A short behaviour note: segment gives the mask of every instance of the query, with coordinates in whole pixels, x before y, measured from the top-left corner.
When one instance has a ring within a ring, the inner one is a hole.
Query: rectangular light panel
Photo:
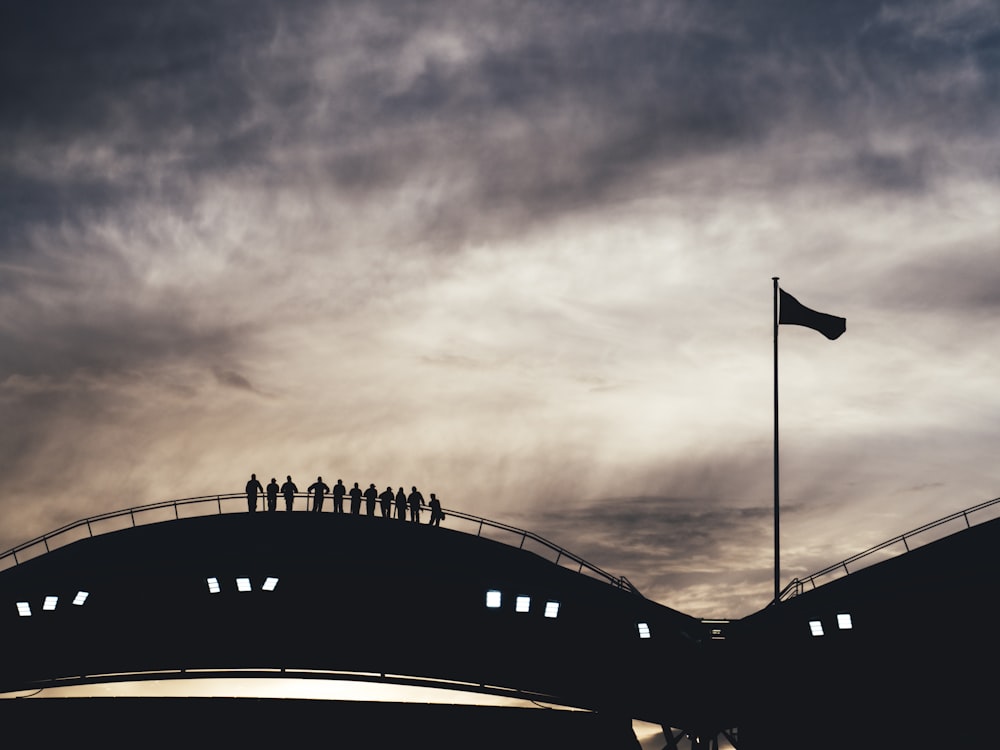
[[[530,606],[531,600],[529,596],[517,596],[516,600],[515,611],[521,613],[526,613],[530,611]]]
[[[560,606],[559,602],[552,601],[548,601],[545,606],[544,617],[549,618],[557,618],[558,616]]]
[[[247,592],[252,590],[250,579],[245,577],[241,577],[236,579],[237,587],[238,591],[243,592]]]
[[[837,615],[838,627],[842,630],[852,629],[853,625],[851,615],[848,613],[842,613]]]
[[[46,596],[43,605],[43,611],[52,611],[56,609],[58,601],[58,596]]]
[[[502,599],[501,594],[499,590],[488,590],[486,594],[486,608],[500,608]]]
[[[274,591],[277,585],[279,579],[275,577],[267,577],[262,587],[262,590],[267,591]]]
[[[651,638],[651,632],[648,623],[644,622],[638,622],[637,627],[640,640],[641,639],[647,639]]]
[[[815,637],[823,636],[824,632],[823,627],[821,621],[817,620],[810,620],[809,625],[811,634]]]
[[[83,605],[89,596],[89,592],[82,591],[78,591],[72,603],[74,605],[79,606]]]
[[[211,594],[219,593],[221,590],[218,579],[214,577],[208,577],[207,582],[208,588]]]
[[[23,617],[31,616],[31,610],[29,602],[17,602],[17,607],[19,615]]]

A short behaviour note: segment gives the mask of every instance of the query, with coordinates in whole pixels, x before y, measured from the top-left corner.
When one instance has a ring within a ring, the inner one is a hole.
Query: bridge
[[[369,747],[425,746],[443,748],[637,748],[630,721],[637,719],[663,726],[666,748],[717,747],[721,737],[739,749],[845,747],[864,737],[861,747],[921,746],[935,731],[914,718],[948,724],[950,737],[970,737],[991,710],[971,676],[1000,667],[1000,651],[976,618],[985,592],[995,589],[1000,520],[981,520],[1000,509],[1000,498],[926,525],[790,585],[779,601],[735,622],[701,620],[648,600],[629,583],[536,534],[449,508],[444,528],[361,515],[299,512],[247,513],[243,493],[196,497],[145,505],[82,519],[0,554],[0,686],[9,700],[0,700],[0,721],[19,730],[43,726],[52,741],[76,741],[79,722],[113,727],[101,737],[106,746],[135,746],[137,736],[200,747],[233,741],[253,748],[286,741],[290,725],[311,739],[337,728],[330,740],[362,737]],[[230,698],[217,690],[209,697],[153,698],[225,678],[264,685],[284,681],[339,686],[336,699]],[[373,690],[419,692],[422,703],[373,697]],[[141,698],[101,698],[154,684]],[[191,723],[213,727],[191,736]],[[88,698],[63,698],[77,689]]]

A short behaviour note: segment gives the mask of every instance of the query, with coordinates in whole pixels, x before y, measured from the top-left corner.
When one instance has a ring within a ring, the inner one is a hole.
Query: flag
[[[799,303],[794,297],[783,290],[779,290],[780,294],[779,317],[779,324],[801,325],[816,330],[831,340],[836,339],[846,331],[846,318],[831,315],[815,311]]]

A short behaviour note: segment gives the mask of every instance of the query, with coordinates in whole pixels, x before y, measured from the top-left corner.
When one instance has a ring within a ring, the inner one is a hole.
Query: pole
[[[779,511],[779,431],[778,388],[778,285],[779,277],[772,277],[773,285],[773,400],[774,410],[773,441],[773,482],[774,494],[773,507],[774,529],[774,603],[776,604],[780,595],[780,534]]]

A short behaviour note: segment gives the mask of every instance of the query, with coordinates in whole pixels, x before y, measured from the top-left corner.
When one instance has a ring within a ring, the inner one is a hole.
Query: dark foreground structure
[[[722,737],[741,750],[784,748],[929,747],[988,740],[992,735],[992,680],[999,661],[988,614],[1000,549],[1000,520],[984,523],[777,603],[737,622],[699,620],[646,599],[627,583],[590,566],[568,566],[525,548],[526,533],[515,546],[461,531],[362,516],[299,513],[182,517],[79,539],[0,571],[0,691],[23,697],[0,700],[0,732],[51,746],[99,736],[102,747],[276,747],[319,743],[376,748],[638,748],[632,718],[662,725],[666,747],[713,747]],[[336,680],[348,686],[345,699],[101,697],[103,685],[212,678]],[[410,703],[366,698],[370,687],[440,688],[458,695],[507,700],[511,705],[463,705],[459,702]],[[67,686],[85,686],[89,697],[43,697]]]

